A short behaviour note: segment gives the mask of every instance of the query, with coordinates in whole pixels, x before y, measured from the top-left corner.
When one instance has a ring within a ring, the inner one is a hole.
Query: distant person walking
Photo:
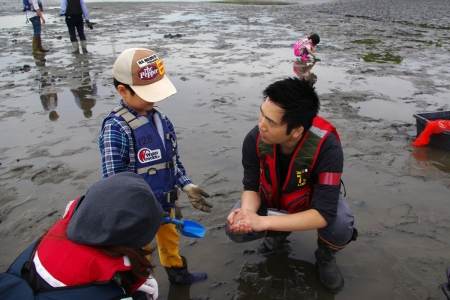
[[[83,53],[88,53],[87,48],[86,37],[84,33],[84,29],[83,18],[86,22],[87,26],[91,29],[93,29],[93,25],[89,22],[88,11],[85,4],[84,0],[61,0],[60,5],[60,16],[65,16],[65,21],[67,25],[73,49],[72,53],[79,54],[79,45],[75,30],[77,31]]]
[[[43,54],[49,50],[43,48],[41,42],[41,21],[45,24],[45,20],[42,13],[43,11],[43,6],[41,1],[35,0],[23,0],[24,9],[23,9],[26,13],[27,21],[28,23],[28,19],[32,24],[34,33],[33,32],[32,47],[32,53],[35,55]]]

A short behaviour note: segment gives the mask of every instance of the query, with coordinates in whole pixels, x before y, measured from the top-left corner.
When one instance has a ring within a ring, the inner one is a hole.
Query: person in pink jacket
[[[294,46],[294,54],[297,56],[301,56],[301,60],[308,60],[308,54],[315,58],[316,60],[316,56],[312,50],[320,41],[320,38],[318,34],[313,33],[313,34],[306,36],[297,42]]]

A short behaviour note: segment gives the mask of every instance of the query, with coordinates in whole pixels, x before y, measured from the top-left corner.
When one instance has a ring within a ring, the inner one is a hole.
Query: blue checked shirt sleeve
[[[134,163],[130,163],[130,147],[134,147],[130,143],[131,132],[128,126],[124,126],[118,121],[114,119],[109,119],[106,123],[100,134],[98,142],[102,158],[102,174],[104,178],[108,177],[114,174],[127,171],[135,172],[134,167]]]
[[[183,165],[180,160],[180,157],[178,153],[178,145],[175,149],[177,172],[176,176],[177,178],[178,184],[182,190],[187,184],[193,183],[191,179],[187,176],[186,171]],[[169,120],[166,115],[165,120],[166,122],[169,130],[173,132],[175,132],[174,127],[170,120]],[[175,138],[176,140],[176,135]]]

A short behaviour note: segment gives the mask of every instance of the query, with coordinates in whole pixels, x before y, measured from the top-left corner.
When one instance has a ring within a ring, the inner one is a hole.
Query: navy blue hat
[[[67,237],[74,242],[94,246],[105,246],[124,245],[136,249],[142,248],[151,242],[158,230],[163,218],[163,211],[161,206],[156,200],[152,191],[146,181],[140,176],[131,172],[122,172],[98,181],[89,188],[84,198],[73,214],[67,228]]]

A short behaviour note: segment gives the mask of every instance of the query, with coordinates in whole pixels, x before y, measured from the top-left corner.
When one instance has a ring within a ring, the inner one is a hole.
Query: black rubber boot
[[[319,278],[320,282],[324,285],[326,289],[332,292],[338,292],[343,288],[344,284],[344,280],[343,275],[336,264],[335,253],[341,249],[334,248],[318,238],[317,243],[319,248],[315,251],[316,263],[318,268]]]
[[[450,267],[447,267],[446,272],[447,280],[448,281],[441,285],[442,290],[444,293],[447,299],[450,300]]]
[[[269,231],[267,235],[262,242],[258,245],[257,250],[260,254],[264,255],[279,254],[288,254],[292,251],[289,245],[286,241],[287,236],[289,236],[291,232],[281,232]]]
[[[187,261],[185,257],[181,256],[183,263],[183,267],[173,267],[169,268],[165,267],[165,269],[168,275],[168,279],[169,283],[173,284],[182,285],[188,285],[205,280],[207,277],[207,273],[200,271],[195,271],[189,272],[187,266]]]

